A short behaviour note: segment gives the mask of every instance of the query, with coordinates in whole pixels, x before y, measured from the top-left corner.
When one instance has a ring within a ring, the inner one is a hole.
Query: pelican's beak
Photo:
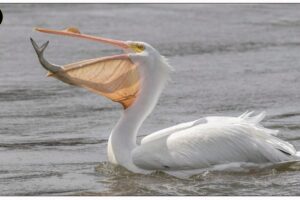
[[[127,49],[130,48],[128,44],[126,44],[126,42],[118,40],[110,39],[101,37],[93,36],[85,34],[81,34],[79,30],[78,29],[74,27],[71,27],[64,30],[54,30],[42,28],[35,28],[36,31],[52,34],[60,35],[64,35],[74,37],[86,39],[99,42],[110,44],[123,49]]]
[[[140,75],[137,64],[132,61],[127,54],[116,55],[99,58],[90,59],[77,62],[62,66],[55,65],[48,62],[44,57],[44,52],[48,44],[48,42],[39,47],[32,38],[31,40],[32,44],[38,56],[40,62],[45,69],[49,71],[48,75],[57,78],[57,79],[69,84],[85,88],[93,92],[109,98],[113,101],[121,103],[125,109],[132,105],[140,91]],[[79,30],[75,28],[69,28],[65,30],[53,30],[41,28],[36,28],[37,31],[52,34],[63,35],[86,39],[110,44],[125,50],[132,47],[123,41],[116,40],[82,34],[81,34]]]

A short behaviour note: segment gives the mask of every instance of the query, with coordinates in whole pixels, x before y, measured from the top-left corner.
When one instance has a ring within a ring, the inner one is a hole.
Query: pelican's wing
[[[188,122],[183,123],[163,129],[153,133],[146,136],[141,140],[141,144],[144,144],[158,139],[162,139],[162,138],[166,137],[175,132],[181,131],[192,127],[197,125],[206,123],[207,122],[206,118],[201,118],[199,119],[194,121]]]
[[[257,124],[252,123],[251,119],[219,117],[212,120],[207,120],[207,123],[202,123],[192,126],[186,126],[173,131],[160,137],[157,135],[150,140],[146,141],[136,148],[134,150],[132,154],[133,162],[135,165],[143,169],[154,170],[160,169],[163,170],[181,170],[202,168],[217,164],[221,164],[233,162],[252,162],[256,163],[269,162],[278,162],[290,160],[295,158],[296,150],[291,144],[273,136],[264,128]]]
[[[141,144],[144,144],[153,140],[156,140],[161,138],[166,137],[173,133],[188,129],[201,124],[209,123],[213,122],[222,123],[241,123],[245,121],[254,125],[259,125],[259,123],[265,116],[265,112],[261,112],[261,113],[253,117],[249,116],[254,113],[252,112],[254,111],[250,112],[247,111],[240,116],[238,117],[213,116],[202,118],[199,119],[194,121],[183,123],[170,127],[163,129],[146,136],[141,140]],[[268,133],[272,135],[276,135],[278,132],[278,130],[275,130],[264,128],[260,126],[261,129],[264,129],[265,133]]]
[[[55,73],[49,72],[48,76],[51,76],[69,84],[79,86],[87,89],[98,94],[105,96],[113,101],[121,103],[125,109],[129,107],[135,100],[139,91],[140,87],[140,78],[137,65],[133,63],[127,55],[118,55],[116,56],[106,57],[102,58],[98,58],[80,61],[75,63],[66,65]]]

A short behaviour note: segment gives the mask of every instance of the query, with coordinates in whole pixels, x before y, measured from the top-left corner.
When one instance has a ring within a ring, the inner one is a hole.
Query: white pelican
[[[111,132],[108,143],[108,159],[111,163],[122,166],[133,172],[146,173],[154,170],[173,171],[195,170],[221,164],[236,162],[267,163],[274,163],[295,160],[299,158],[295,149],[291,144],[275,137],[277,131],[265,128],[258,123],[266,116],[264,112],[256,116],[251,116],[253,112],[247,112],[238,117],[224,117],[218,116],[202,118],[191,122],[182,123],[153,133],[143,138],[139,146],[136,141],[137,133],[143,122],[153,110],[168,79],[171,68],[166,59],[154,48],[145,42],[129,41],[121,41],[82,34],[75,28],[69,28],[64,31],[39,28],[35,30],[42,32],[82,38],[109,44],[122,48],[125,53],[120,55],[86,60],[63,66],[54,65],[47,62],[42,54],[49,43],[47,42],[40,47],[31,39],[34,48],[43,67],[49,71],[48,75],[69,84],[82,87],[106,97],[123,105],[124,110],[120,119]]]

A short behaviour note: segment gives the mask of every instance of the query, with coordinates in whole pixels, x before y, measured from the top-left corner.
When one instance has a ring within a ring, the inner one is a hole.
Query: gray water
[[[125,40],[137,40],[149,42],[164,55],[168,57],[171,64],[176,70],[171,76],[172,80],[165,89],[155,109],[140,130],[139,139],[152,132],[172,125],[210,115],[238,116],[247,110],[266,111],[268,115],[262,123],[266,127],[280,130],[279,137],[292,143],[299,152],[300,145],[300,5],[275,4],[267,5],[253,5],[167,4],[44,4],[0,4],[4,19],[0,28],[0,195],[299,195],[300,179],[299,166],[290,165],[259,167],[246,170],[219,170],[207,169],[198,175],[183,179],[174,177],[162,172],[155,172],[150,175],[133,174],[120,167],[116,167],[107,163],[106,148],[110,132],[122,112],[121,106],[95,94],[65,84],[54,79],[45,77],[46,72],[40,65],[29,40],[31,36],[40,44],[50,39],[50,44],[45,54],[50,61],[59,64],[65,64],[84,59],[116,54],[121,51],[106,45],[71,38],[48,35],[34,32],[32,27],[43,27],[61,29],[71,26],[76,26],[84,33]]]

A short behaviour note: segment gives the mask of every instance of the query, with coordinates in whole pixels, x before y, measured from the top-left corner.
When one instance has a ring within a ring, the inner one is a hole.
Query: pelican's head
[[[128,48],[124,49],[126,53],[130,53],[143,54],[150,56],[153,55],[160,56],[160,53],[153,47],[149,44],[145,42],[139,41],[127,41],[125,42],[128,46]]]
[[[125,52],[143,56],[143,57],[147,57],[147,61],[151,61],[152,62],[149,67],[155,68],[159,70],[162,70],[168,73],[169,71],[173,71],[173,69],[168,63],[167,59],[158,52],[154,47],[149,44],[145,42],[137,41],[128,41],[124,42],[126,43],[128,47],[124,49]]]

